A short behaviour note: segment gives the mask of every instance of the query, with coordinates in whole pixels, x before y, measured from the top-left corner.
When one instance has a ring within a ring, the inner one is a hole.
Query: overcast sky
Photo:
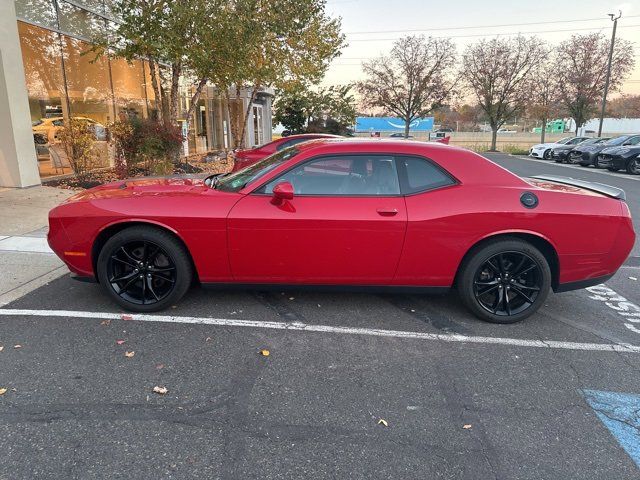
[[[342,84],[362,78],[361,61],[388,52],[392,46],[393,40],[410,33],[453,37],[460,53],[468,43],[479,40],[482,36],[490,37],[499,34],[534,33],[551,44],[556,44],[576,33],[600,31],[610,38],[612,23],[606,14],[622,10],[623,16],[618,23],[617,38],[624,38],[634,43],[636,67],[623,89],[623,93],[640,94],[640,0],[625,3],[603,0],[526,0],[513,0],[509,2],[493,0],[459,0],[434,2],[427,0],[328,0],[328,11],[333,15],[342,17],[342,25],[349,46],[344,49],[342,55],[332,63],[325,79],[325,85]]]

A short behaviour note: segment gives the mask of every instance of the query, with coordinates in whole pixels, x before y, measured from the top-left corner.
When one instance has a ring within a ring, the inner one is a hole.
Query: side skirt
[[[608,275],[579,281],[573,282],[564,283],[560,284],[554,289],[555,293],[560,293],[575,290],[582,289],[603,283],[607,281],[614,276],[615,273]]]
[[[305,284],[253,283],[203,283],[201,284],[203,288],[218,290],[247,290],[270,291],[291,291],[330,292],[369,293],[395,293],[418,294],[444,294],[450,291],[452,287],[396,286],[374,285],[328,285],[324,284],[316,285]]]

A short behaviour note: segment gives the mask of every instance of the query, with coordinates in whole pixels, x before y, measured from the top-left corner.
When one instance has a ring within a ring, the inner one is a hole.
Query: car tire
[[[456,284],[461,301],[475,316],[490,323],[509,324],[521,321],[535,313],[543,305],[551,286],[551,272],[548,261],[542,253],[530,243],[516,238],[504,238],[488,241],[473,249],[466,255],[459,272]],[[498,259],[502,259],[501,267]]]
[[[549,160],[551,152],[551,151],[552,150],[548,149],[544,151],[542,159],[543,158],[545,160]]]
[[[619,171],[619,168],[615,167],[607,167],[607,170],[612,172],[616,172]]]
[[[189,255],[182,243],[170,233],[152,226],[135,226],[124,229],[112,236],[101,249],[97,261],[97,278],[108,296],[124,309],[136,312],[150,312],[162,310],[178,302],[188,290],[193,280],[193,266]]]
[[[636,175],[640,175],[640,158],[632,158],[627,164],[627,165],[626,169],[629,174]]]

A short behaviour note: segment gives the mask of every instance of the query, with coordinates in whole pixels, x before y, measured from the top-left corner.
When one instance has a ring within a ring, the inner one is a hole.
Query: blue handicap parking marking
[[[582,392],[586,400],[602,422],[609,430],[635,463],[640,467],[640,395],[592,390],[583,390]]]

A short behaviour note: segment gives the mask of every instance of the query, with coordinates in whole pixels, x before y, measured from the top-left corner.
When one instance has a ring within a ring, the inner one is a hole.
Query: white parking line
[[[550,341],[495,337],[469,336],[453,334],[436,334],[420,332],[377,329],[343,327],[324,325],[313,325],[296,322],[290,323],[202,317],[154,315],[142,314],[119,314],[115,313],[59,310],[5,309],[0,308],[0,315],[13,316],[60,317],[98,319],[124,320],[152,322],[195,324],[297,331],[398,338],[407,339],[463,343],[489,344],[550,349],[628,353],[640,353],[640,346],[628,344],[616,343],[603,344],[599,343],[582,343],[548,340]]]
[[[518,155],[510,155],[510,156],[521,159],[539,163],[543,163],[545,164],[563,168],[577,169],[583,172],[591,173],[595,173],[603,175],[612,176],[621,179],[625,180],[640,181],[640,179],[636,176],[632,176],[625,173],[617,173],[606,171],[608,170],[591,168],[574,165],[556,163],[555,161],[544,160],[526,156]]]

